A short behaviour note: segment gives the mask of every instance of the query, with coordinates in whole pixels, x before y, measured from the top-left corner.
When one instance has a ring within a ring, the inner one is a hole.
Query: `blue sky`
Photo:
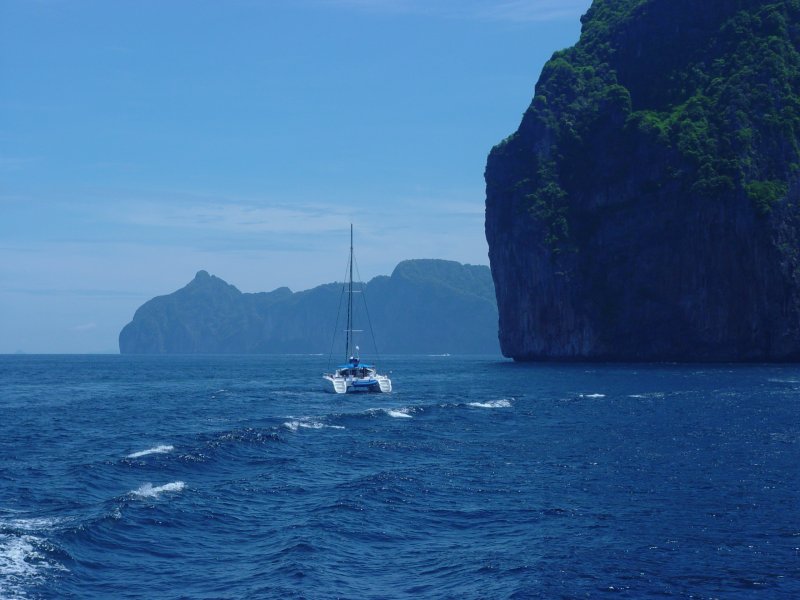
[[[116,352],[118,332],[146,299],[179,289],[203,268],[247,292],[267,291],[285,284],[297,291],[343,278],[350,221],[355,225],[358,263],[364,279],[389,272],[406,258],[442,258],[488,265],[483,227],[485,158],[492,146],[514,131],[529,102],[542,65],[554,51],[576,42],[589,0],[135,0],[0,0],[0,352]]]

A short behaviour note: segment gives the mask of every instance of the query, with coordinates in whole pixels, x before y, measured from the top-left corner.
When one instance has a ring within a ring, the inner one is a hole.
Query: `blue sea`
[[[0,356],[0,599],[232,598],[796,598],[800,597],[800,366],[553,365],[517,364],[494,357],[384,357],[379,367],[392,371],[394,393],[340,397],[320,391],[327,356],[147,357],[109,356]]]

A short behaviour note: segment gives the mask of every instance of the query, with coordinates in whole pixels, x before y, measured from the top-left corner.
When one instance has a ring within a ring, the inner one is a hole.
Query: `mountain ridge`
[[[296,293],[284,286],[269,292],[243,293],[234,286],[201,269],[188,284],[173,293],[153,298],[137,309],[132,320],[120,331],[119,344],[121,354],[266,353],[329,353],[344,328],[335,325],[337,311],[342,311],[343,283],[329,283]],[[497,315],[489,267],[432,259],[418,259],[400,262],[389,276],[378,276],[366,283],[354,283],[360,294],[369,298],[369,306],[354,303],[354,314],[365,327],[365,339],[371,327],[376,332],[376,346],[367,338],[360,343],[365,352],[409,353],[494,354],[499,352],[497,337]]]

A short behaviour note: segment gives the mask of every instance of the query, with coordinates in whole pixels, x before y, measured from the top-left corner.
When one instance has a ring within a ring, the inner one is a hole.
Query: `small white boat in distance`
[[[338,366],[334,373],[323,375],[326,385],[326,391],[339,394],[368,392],[377,393],[390,393],[392,389],[391,379],[386,375],[378,374],[374,366],[362,363],[357,355],[350,358],[347,364]]]
[[[333,373],[327,373],[323,375],[325,391],[338,394],[353,393],[389,393],[393,390],[391,380],[388,375],[378,374],[374,366],[360,362],[359,348],[356,344],[354,354],[351,350],[354,344],[354,335],[356,331],[353,326],[353,229],[351,224],[351,236],[350,253],[348,269],[349,273],[348,279],[345,283],[345,289],[348,293],[346,339],[345,364],[337,366]]]

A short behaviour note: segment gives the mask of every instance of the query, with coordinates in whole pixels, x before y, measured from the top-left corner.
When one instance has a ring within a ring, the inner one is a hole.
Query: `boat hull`
[[[325,375],[323,386],[325,391],[330,393],[341,394],[376,393],[391,393],[392,387],[390,377],[380,375],[375,378],[364,379],[354,378],[347,378]]]

